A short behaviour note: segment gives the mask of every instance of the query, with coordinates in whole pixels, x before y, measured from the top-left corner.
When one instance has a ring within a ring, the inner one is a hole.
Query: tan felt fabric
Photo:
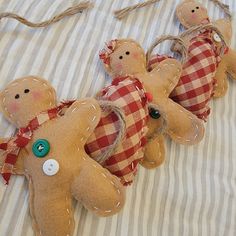
[[[160,168],[150,171],[140,167],[133,185],[127,189],[127,197],[124,209],[119,214],[112,217],[104,218],[95,216],[75,201],[75,229],[74,236],[146,236],[185,236],[202,234],[203,235],[235,235],[236,223],[236,190],[235,186],[236,172],[236,149],[234,144],[236,135],[236,108],[235,104],[236,92],[236,82],[229,79],[229,89],[225,98],[217,101],[207,124],[207,131],[204,139],[200,144],[192,146],[185,146],[179,145],[165,138],[166,148],[166,161]],[[103,67],[98,61],[98,50],[103,47],[104,42],[112,38],[124,38],[128,37],[136,39],[146,50],[158,36],[169,34],[177,34],[181,29],[174,15],[174,7],[183,0],[162,0],[158,3],[132,13],[121,21],[117,20],[114,16],[113,11],[145,0],[93,0],[95,7],[91,10],[64,20],[45,29],[31,29],[11,19],[1,20],[0,61],[0,84],[1,88],[14,79],[29,74],[39,75],[48,79],[56,90],[59,99],[69,99],[78,97],[95,96],[96,92],[109,84],[111,79],[105,75]],[[24,178],[12,176],[11,183],[7,189],[2,182],[0,186],[0,236],[33,236],[31,219],[28,208],[28,187]],[[50,1],[20,0],[1,1],[1,12],[15,12],[35,22],[46,20],[59,13],[72,5],[82,1],[78,0],[67,1],[63,0]],[[14,131],[13,127],[1,115],[0,128],[0,137],[9,137]],[[206,6],[212,19],[218,19],[220,12],[210,0],[199,0]],[[220,0],[230,5],[231,11],[236,12],[235,0]],[[161,45],[161,51],[169,52],[169,43]],[[232,48],[236,48],[236,41],[232,40]],[[236,38],[235,32],[232,37]]]
[[[230,20],[226,19],[221,19],[214,21],[213,24],[214,25],[218,28],[224,37],[225,40],[228,45],[232,44],[231,43],[232,35],[232,24]]]
[[[235,50],[229,49],[229,52],[223,56],[218,68],[216,74],[215,78],[217,82],[215,87],[214,94],[214,98],[222,97],[225,96],[226,93],[228,89],[228,84],[227,75],[229,75],[232,79],[236,80],[236,54]]]
[[[162,135],[159,131],[158,135],[153,137],[154,134],[159,130],[165,129],[164,124],[165,120],[163,116],[162,116],[157,120],[153,119],[149,119],[148,124],[148,134],[147,132],[148,141],[145,148],[144,158],[140,163],[142,166],[148,169],[152,169],[157,167],[161,165],[164,162],[165,158],[165,140],[164,135]]]
[[[160,135],[157,137],[152,141],[147,143],[146,146],[145,156],[143,160],[140,163],[142,166],[148,169],[152,169],[157,167],[161,165],[164,162],[165,158],[165,139],[163,135]]]
[[[152,71],[148,72],[146,68],[146,63],[145,52],[138,43],[133,40],[127,39],[122,39],[116,41],[116,46],[113,52],[109,55],[110,59],[110,64],[104,64],[106,70],[113,78],[120,76],[132,75],[139,79],[144,84],[145,90],[153,95],[153,103],[158,106],[160,111],[166,119],[167,123],[167,128],[166,133],[175,141],[182,144],[194,144],[200,142],[204,135],[204,128],[202,122],[189,112],[171,100],[169,96],[172,91],[177,84],[182,71],[180,63],[176,60],[172,59],[168,59],[162,62]],[[160,164],[163,160],[164,154],[164,147],[163,138],[157,138],[149,142],[160,143],[155,147],[156,151],[153,150],[155,144],[151,144],[147,145],[145,153],[145,161],[144,159],[145,166],[150,167],[153,162]],[[157,130],[160,126],[160,122],[149,122],[148,127],[152,130]],[[151,163],[147,164],[148,159]],[[158,153],[162,151],[162,154]],[[157,150],[159,146],[159,151]]]
[[[111,215],[117,212],[123,207],[125,199],[123,187],[117,178],[111,174],[94,161],[88,157],[84,149],[85,143],[99,122],[101,110],[97,101],[91,98],[75,101],[72,106],[66,110],[65,114],[62,116],[42,124],[34,133],[32,138],[27,146],[21,151],[17,161],[22,163],[23,173],[27,178],[29,182],[30,198],[30,210],[33,220],[33,225],[36,235],[50,236],[55,235],[59,236],[72,235],[74,228],[74,223],[72,201],[73,197],[82,203],[84,206],[98,215],[105,216]],[[19,126],[28,124],[29,120],[43,111],[55,106],[56,102],[55,91],[45,80],[34,77],[26,77],[17,80],[11,83],[5,88],[1,94],[1,105],[5,116],[15,124]],[[32,151],[32,144],[39,139],[46,139],[50,144],[50,152],[43,158],[36,158]],[[59,170],[54,176],[48,176],[42,168],[45,163],[48,159],[53,159],[57,161],[59,165]],[[27,94],[23,92],[26,88],[30,90]],[[15,97],[16,94],[20,94],[17,100]],[[12,114],[12,108],[16,110]]]
[[[176,13],[177,17],[182,25],[186,28],[190,28],[190,27],[204,23],[207,21],[208,21],[208,16],[207,9],[201,4],[197,1],[193,0],[185,0],[179,4],[176,9]]]

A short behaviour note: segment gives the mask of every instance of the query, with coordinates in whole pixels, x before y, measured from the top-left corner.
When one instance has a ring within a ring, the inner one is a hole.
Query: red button
[[[146,92],[145,95],[148,101],[148,102],[152,102],[153,100],[153,95],[150,93]]]

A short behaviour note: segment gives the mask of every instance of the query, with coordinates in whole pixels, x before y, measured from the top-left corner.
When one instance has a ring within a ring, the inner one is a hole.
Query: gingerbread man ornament
[[[185,0],[177,6],[176,15],[182,25],[187,29],[202,24],[206,24],[210,23],[210,21],[207,10],[202,4],[195,0]],[[214,88],[214,93],[213,95],[215,98],[222,97],[227,93],[228,87],[227,75],[229,75],[232,79],[236,80],[236,52],[232,48],[228,48],[228,49],[222,57],[220,62],[216,71],[215,78],[216,82]],[[220,19],[212,23],[217,27],[224,37],[227,44],[230,45],[232,37],[232,24],[230,19]],[[220,46],[221,40],[217,34],[218,33],[213,33],[213,41],[216,46]],[[230,17],[229,9],[228,11],[228,6],[221,3],[223,8]],[[186,36],[185,41],[189,42],[194,35],[191,35],[187,37]]]
[[[134,76],[142,82],[146,91],[152,99],[153,107],[158,107],[158,111],[154,109],[150,109],[150,118],[148,122],[149,131],[146,137],[150,140],[146,146],[144,160],[140,163],[147,168],[153,168],[158,166],[163,162],[165,157],[164,138],[162,133],[153,137],[153,135],[157,130],[162,129],[163,123],[166,123],[165,133],[167,134],[175,141],[182,144],[194,144],[199,142],[203,138],[204,132],[204,128],[202,123],[199,119],[169,98],[169,95],[177,84],[182,71],[181,63],[174,59],[167,59],[160,63],[155,69],[150,72],[147,71],[146,66],[146,60],[145,53],[141,46],[136,41],[129,39],[122,39],[118,40],[113,40],[107,44],[107,47],[101,51],[100,56],[106,70],[113,80],[118,77]],[[160,111],[161,117],[156,114]]]
[[[108,216],[117,212],[122,208],[125,198],[123,188],[118,178],[112,175],[105,169],[96,162],[89,158],[84,149],[84,145],[98,123],[100,119],[100,107],[97,101],[93,99],[84,99],[69,103],[63,103],[57,107],[56,100],[56,94],[54,90],[47,81],[34,77],[25,77],[11,82],[0,94],[0,104],[1,110],[6,118],[13,124],[17,126],[19,130],[16,136],[9,139],[2,140],[0,147],[3,151],[1,154],[0,163],[4,179],[8,182],[10,178],[11,174],[19,175],[23,175],[29,180],[29,192],[30,210],[33,221],[33,226],[36,235],[50,236],[55,235],[60,236],[73,235],[74,224],[72,200],[74,198],[80,202],[88,209],[101,216]]]

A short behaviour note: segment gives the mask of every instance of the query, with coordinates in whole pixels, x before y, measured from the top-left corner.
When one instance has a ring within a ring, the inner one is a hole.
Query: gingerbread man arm
[[[166,117],[168,125],[167,133],[171,136],[170,137],[178,143],[192,145],[200,142],[204,136],[204,130],[205,132],[204,126],[202,121],[198,119],[195,115],[185,109],[181,106],[170,99],[163,99],[159,104],[161,111],[168,115]]]
[[[157,93],[163,94],[164,91],[164,96],[154,97],[154,103],[160,105],[161,113],[166,114],[167,125],[168,127],[167,132],[173,140],[179,143],[192,145],[201,141],[204,135],[204,127],[201,121],[194,115],[170,99],[168,98],[170,94],[177,84],[182,72],[181,65],[179,62],[174,59],[167,59],[159,64],[157,68],[154,71],[154,73],[159,73],[159,75],[155,74],[159,80],[156,82],[158,85]],[[147,90],[151,89],[152,93],[155,93],[149,84]]]
[[[182,68],[181,63],[174,59],[167,59],[159,63],[157,67],[150,72],[151,79],[152,78],[153,78],[150,82],[152,82],[147,90],[150,91],[149,89],[153,90],[156,84],[166,95],[166,97],[168,97],[170,93],[171,93],[178,83],[182,70]],[[144,81],[144,86],[146,83],[150,83],[148,81]]]
[[[227,72],[231,77],[232,79],[236,80],[236,53],[234,50],[230,49],[229,50],[223,57],[217,69],[216,76],[215,74],[216,84],[214,92],[214,98],[223,97],[226,93],[228,89]]]
[[[107,216],[112,215],[118,212],[123,206],[125,201],[125,197],[124,188],[121,184],[119,179],[90,158],[86,158],[84,162],[79,175],[74,181],[72,188],[72,193],[75,198],[79,201],[88,209],[92,211],[96,214],[100,216]]]
[[[230,20],[226,19],[220,19],[213,22],[213,25],[217,27],[224,37],[225,42],[226,40],[227,45],[230,45],[232,37],[232,22]]]
[[[226,93],[228,89],[227,72],[227,68],[226,55],[224,55],[218,67],[215,75],[215,79],[216,83],[214,89],[214,98],[216,98],[223,97]]]
[[[225,60],[226,62],[227,67],[227,71],[230,75],[232,78],[232,79],[236,80],[236,52],[234,50],[230,49],[229,48],[229,52],[226,54],[224,56],[222,60]]]
[[[236,79],[236,62],[235,64],[236,58],[236,53],[234,50],[230,49],[229,50],[223,57],[217,69],[216,76],[215,75],[216,82],[216,86],[214,92],[214,96],[215,98],[222,97],[225,95],[228,89],[227,74],[228,73],[234,79]],[[220,31],[223,35],[227,44],[229,45],[231,41],[232,35],[232,23],[228,20],[224,19],[220,19],[216,21],[215,20],[214,24]]]
[[[81,145],[85,144],[87,139],[91,134],[94,129],[97,125],[100,120],[101,112],[100,106],[96,100],[92,98],[85,98],[87,99],[82,99],[73,103],[71,107],[67,110],[64,117],[62,117],[62,123],[64,123],[62,129],[66,129],[67,136],[71,136],[71,135],[76,138],[78,135],[82,136],[81,140],[80,141]]]

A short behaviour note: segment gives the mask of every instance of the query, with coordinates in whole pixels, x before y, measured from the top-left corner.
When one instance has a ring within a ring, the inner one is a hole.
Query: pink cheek
[[[134,59],[139,59],[139,55],[140,57],[139,53],[135,52],[137,53],[133,53],[132,55]]]
[[[197,18],[197,14],[194,13],[191,15],[192,19],[196,19]]]
[[[34,100],[40,100],[42,97],[42,93],[37,91],[33,91],[32,94]]]
[[[14,102],[13,102],[9,104],[9,108],[8,108],[10,112],[11,113],[15,113],[19,111],[20,109],[20,105],[18,103]]]
[[[116,70],[122,70],[123,69],[123,65],[120,63],[119,63],[115,65]]]

